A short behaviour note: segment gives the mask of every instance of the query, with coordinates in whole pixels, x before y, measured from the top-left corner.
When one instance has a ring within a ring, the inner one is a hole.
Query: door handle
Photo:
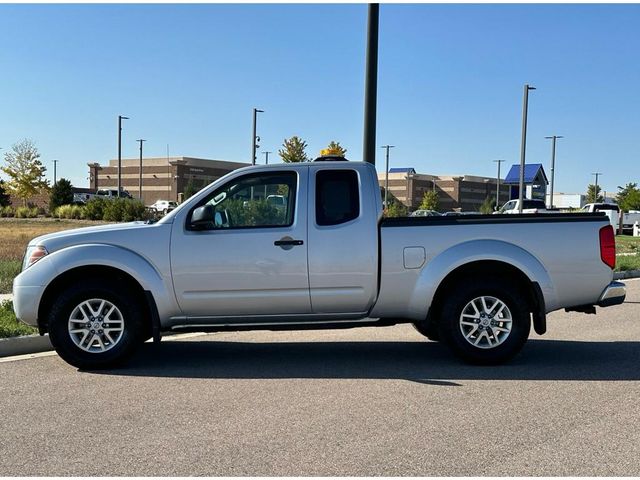
[[[280,247],[289,246],[300,246],[304,244],[303,240],[297,240],[285,238],[285,239],[276,240],[274,243],[275,246],[282,246]]]

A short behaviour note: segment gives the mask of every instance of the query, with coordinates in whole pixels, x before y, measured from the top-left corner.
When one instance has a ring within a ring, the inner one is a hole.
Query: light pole
[[[143,157],[143,143],[147,140],[143,139],[138,139],[137,142],[139,142],[139,197],[142,202],[142,173],[143,163],[142,165]]]
[[[520,164],[519,187],[519,213],[522,213],[523,209],[524,187],[524,175],[525,163],[526,141],[527,125],[528,109],[528,98],[529,90],[535,90],[535,88],[526,84],[524,85],[523,106],[522,133],[521,140],[521,155]]]
[[[556,154],[556,140],[560,138],[565,138],[562,136],[554,135],[552,136],[546,136],[545,139],[552,139],[552,147],[551,170],[550,168],[551,176],[551,180],[550,195],[549,208],[553,208],[554,183],[555,158]]]
[[[273,153],[272,152],[266,151],[262,153],[265,155],[265,164],[268,165],[269,154]]]
[[[500,181],[500,174],[501,164],[506,160],[493,160],[493,162],[497,163],[497,169],[496,190],[496,204],[495,208],[497,209],[499,206]]]
[[[603,174],[600,172],[596,172],[591,174],[595,176],[594,201],[594,203],[597,203],[598,201],[598,177]]]
[[[57,164],[58,160],[54,160],[56,159],[52,160],[54,166],[53,175],[53,184],[55,187],[55,185],[57,181]]]
[[[121,195],[121,191],[122,187],[121,180],[121,147],[122,125],[122,120],[130,119],[128,117],[120,115],[118,117],[118,167],[117,186],[118,190],[117,193],[118,199]]]
[[[407,172],[407,177],[406,175],[407,183],[407,194],[406,198],[407,202],[407,207],[409,211],[412,208],[413,204],[413,200],[412,189],[410,183],[410,182],[413,178],[414,174],[411,172]]]
[[[253,125],[252,148],[252,158],[251,156],[252,165],[256,165],[256,148],[259,148],[259,145],[256,143],[259,141],[259,137],[257,137],[256,130],[257,117],[257,113],[263,113],[264,111],[253,107]]]
[[[386,156],[385,179],[385,187],[384,208],[386,209],[388,206],[388,185],[389,163],[389,152],[390,148],[395,148],[395,146],[391,145],[383,145],[385,146],[380,147],[386,149]]]
[[[378,53],[378,35],[379,13],[379,4],[373,3],[368,6],[367,38],[366,53],[365,92],[363,157],[364,161],[375,165],[376,109],[377,99],[377,75]]]

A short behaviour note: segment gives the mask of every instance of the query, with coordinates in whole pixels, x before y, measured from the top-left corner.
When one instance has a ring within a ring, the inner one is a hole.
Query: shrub
[[[124,213],[124,199],[117,198],[105,201],[104,208],[103,220],[107,221],[116,222],[122,221]]]
[[[145,220],[149,218],[145,205],[139,200],[123,198],[116,198],[118,199],[106,200],[104,204],[104,209],[103,220],[117,222],[124,221],[126,222],[138,220]]]
[[[72,215],[72,210],[73,206],[71,205],[63,205],[55,209],[54,215],[55,217],[60,218],[69,219],[73,218]]]
[[[4,206],[6,207],[0,207],[0,216],[5,217],[14,217],[15,215],[15,211],[13,207],[9,206]]]
[[[27,207],[18,207],[15,211],[15,216],[18,218],[29,218],[30,209]]]
[[[58,207],[62,205],[71,204],[73,201],[73,191],[71,183],[69,180],[62,178],[57,181],[55,185],[52,187],[50,195],[49,208],[52,213]]]
[[[84,213],[86,219],[95,220],[102,220],[104,216],[104,212],[105,200],[100,198],[92,198],[86,203]]]

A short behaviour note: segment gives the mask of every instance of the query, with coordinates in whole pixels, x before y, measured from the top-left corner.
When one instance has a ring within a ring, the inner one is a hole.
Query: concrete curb
[[[5,357],[43,352],[53,350],[48,335],[43,336],[35,335],[30,336],[24,336],[0,339],[0,358]]]
[[[618,272],[614,272],[614,278],[615,280],[622,279],[627,279],[636,278],[640,277],[640,270],[627,270],[629,271]]]

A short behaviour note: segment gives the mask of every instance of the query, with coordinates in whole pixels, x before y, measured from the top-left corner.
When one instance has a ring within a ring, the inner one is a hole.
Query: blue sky
[[[58,173],[80,187],[88,184],[86,162],[104,162],[117,156],[117,114],[129,115],[123,130],[123,156],[137,157],[137,138],[146,138],[145,156],[165,156],[167,143],[171,154],[240,161],[250,161],[252,107],[263,108],[258,124],[262,151],[277,152],[284,138],[297,135],[307,140],[312,157],[332,139],[342,142],[351,160],[361,160],[362,146],[366,5],[0,5],[0,145],[5,151],[15,142],[26,137],[35,140],[50,171],[53,159],[58,159]],[[494,159],[506,159],[506,165],[519,162],[523,86],[526,82],[538,88],[530,94],[527,162],[541,162],[549,169],[550,143],[544,136],[556,134],[566,136],[557,143],[556,192],[584,192],[595,171],[603,172],[599,182],[607,192],[628,181],[640,182],[639,154],[640,150],[640,33],[640,5],[382,5],[380,11],[380,34],[377,145],[392,143],[391,166],[413,166],[420,173],[495,175]],[[376,157],[379,171],[385,169],[382,149]]]

